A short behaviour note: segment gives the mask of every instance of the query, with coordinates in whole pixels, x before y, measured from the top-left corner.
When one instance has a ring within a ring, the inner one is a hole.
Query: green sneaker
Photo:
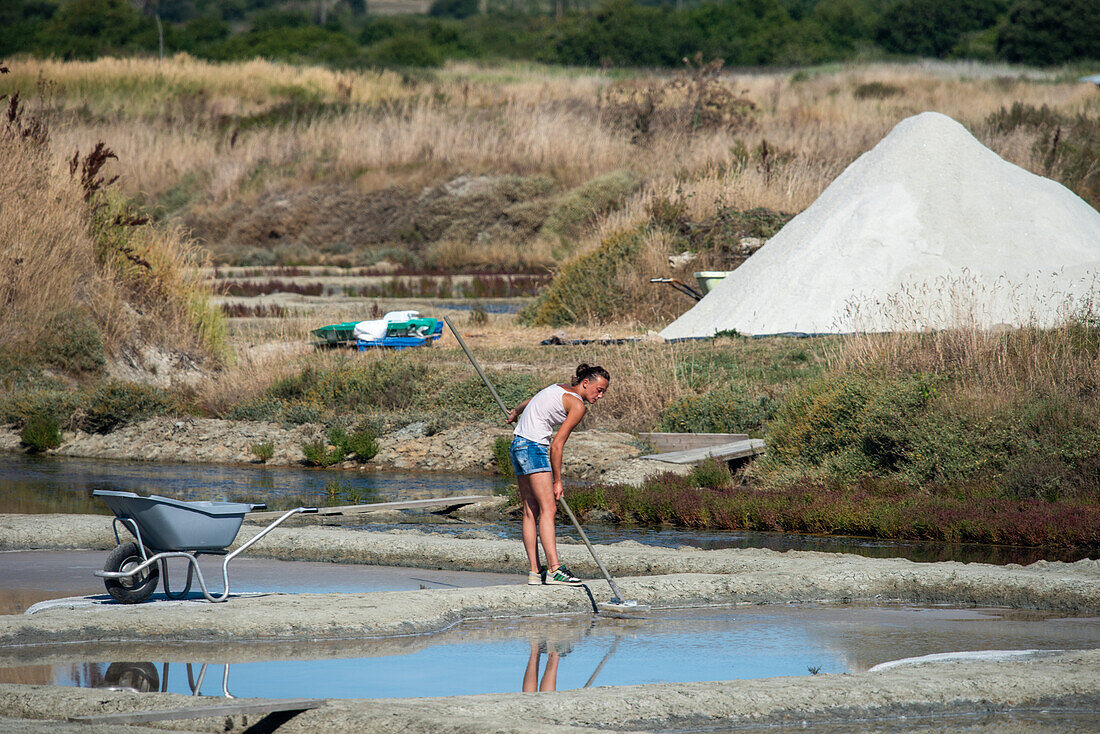
[[[543,585],[544,583],[545,569],[541,568],[539,572],[529,572],[528,581],[528,585]]]
[[[571,573],[568,570],[564,565],[560,565],[556,568],[547,572],[545,583],[548,585],[559,585],[578,586],[582,585],[582,581]]]

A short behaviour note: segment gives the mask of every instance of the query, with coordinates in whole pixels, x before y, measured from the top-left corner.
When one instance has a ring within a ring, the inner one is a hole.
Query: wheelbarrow
[[[174,600],[185,598],[191,589],[193,577],[197,577],[203,596],[210,602],[225,602],[231,593],[227,567],[230,562],[287,519],[298,514],[318,512],[316,507],[299,507],[286,512],[251,539],[232,552],[227,551],[240,529],[245,513],[266,509],[266,504],[178,500],[155,495],[143,496],[130,492],[95,490],[92,495],[102,499],[115,515],[112,525],[117,545],[108,557],[103,570],[94,572],[94,576],[101,577],[110,596],[121,603],[134,604],[143,602],[154,592],[162,575],[165,596]],[[224,555],[222,566],[223,592],[217,596],[209,592],[198,562],[198,555]],[[183,558],[188,561],[186,581],[183,590],[175,592],[170,589],[167,560],[171,558]],[[125,527],[137,542],[123,542],[119,533],[119,525]]]

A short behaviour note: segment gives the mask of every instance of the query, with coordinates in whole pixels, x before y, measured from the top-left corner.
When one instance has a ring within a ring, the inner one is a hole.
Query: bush
[[[250,449],[254,456],[261,462],[265,463],[274,456],[274,445],[272,441],[264,441],[250,444]]]
[[[418,33],[404,33],[371,45],[366,51],[366,60],[371,64],[386,67],[399,67],[424,68],[441,66],[444,59],[440,49],[426,35]]]
[[[328,457],[329,453],[327,443],[323,440],[316,440],[309,442],[305,442],[301,444],[301,449],[304,457],[303,463],[308,466],[322,467],[329,466]]]
[[[62,439],[57,420],[51,415],[37,415],[27,420],[20,434],[21,443],[28,447],[31,452],[35,453],[59,447]]]
[[[36,348],[39,361],[73,373],[97,372],[106,364],[106,352],[102,332],[90,314],[82,310],[71,310],[60,313],[51,320]]]
[[[74,414],[83,399],[77,391],[56,387],[27,387],[0,394],[0,424],[23,426],[33,416],[48,416],[63,424]]]
[[[515,476],[514,469],[510,457],[510,447],[512,440],[512,436],[501,436],[494,439],[493,450],[493,457],[494,465],[498,474],[511,478]]]
[[[703,462],[694,466],[686,479],[691,486],[718,489],[729,488],[731,484],[731,474],[727,463],[711,457]]]
[[[596,177],[564,194],[558,201],[550,212],[543,227],[544,232],[559,235],[575,235],[580,226],[589,222],[598,216],[611,211],[620,206],[624,199],[638,187],[640,181],[637,175],[628,170],[619,170]]]
[[[348,437],[342,428],[331,428],[328,433],[328,440],[319,440],[303,443],[301,446],[304,457],[304,463],[309,466],[326,467],[336,464],[344,460],[347,454],[346,442]]]
[[[1007,109],[1003,107],[986,118],[986,126],[994,133],[1007,134],[1021,127],[1030,130],[1036,137],[1031,151],[1045,163],[1045,174],[1055,178],[1094,206],[1100,206],[1100,171],[1095,164],[1100,154],[1100,117],[1092,117],[1086,114],[1064,115],[1045,105],[1039,107],[1017,102]]]
[[[916,487],[887,480],[866,478],[851,488],[804,480],[771,488],[724,487],[720,489],[693,486],[688,478],[665,473],[636,488],[628,485],[595,486],[571,490],[570,503],[577,514],[598,508],[637,522],[673,524],[684,527],[742,531],[749,530],[813,533],[959,542],[994,543],[1033,546],[1095,546],[1100,540],[1100,506],[1093,502],[1055,502],[994,498],[985,484],[973,483],[950,488],[935,485]]]
[[[345,446],[349,454],[355,455],[358,460],[362,462],[367,462],[374,458],[377,454],[379,450],[379,446],[377,434],[373,430],[367,429],[361,429],[353,432],[347,436]]]
[[[433,0],[428,11],[428,15],[434,17],[448,17],[458,19],[462,19],[477,14],[478,10],[478,0]]]
[[[859,84],[853,91],[853,97],[856,99],[885,99],[904,94],[904,89],[896,85],[876,81]]]
[[[624,291],[615,284],[619,274],[626,270],[640,251],[642,236],[641,229],[610,234],[595,251],[576,258],[566,264],[545,293],[524,309],[517,318],[521,324],[560,326],[567,324],[608,321],[620,315],[626,301]]]
[[[993,26],[1006,6],[1006,0],[959,0],[947,3],[936,0],[897,0],[882,16],[877,33],[878,41],[887,51],[924,56],[944,57],[960,43],[964,34]]]
[[[881,377],[856,373],[827,377],[812,383],[791,397],[778,409],[769,434],[767,466],[799,467],[805,471],[823,468],[844,478],[852,479],[865,472],[878,473],[903,470],[910,464],[923,464],[915,445],[916,433],[925,429],[923,418],[934,389],[930,380],[917,377]]]
[[[87,396],[83,404],[83,414],[79,421],[79,427],[87,431],[97,433],[109,433],[121,425],[145,419],[157,415],[176,412],[178,407],[167,391],[145,385],[111,381],[95,387]]]
[[[743,381],[736,380],[701,395],[690,395],[670,403],[662,413],[657,426],[658,431],[697,433],[734,433],[743,432],[760,433],[775,411],[775,403],[771,397]]]
[[[297,374],[278,380],[262,393],[230,407],[224,413],[225,417],[238,420],[259,420],[294,424],[315,423],[351,412],[360,412],[371,409],[408,409],[416,404],[429,381],[429,371],[424,365],[412,364],[395,354],[368,362],[355,357],[338,357],[331,366],[307,365]]]
[[[464,421],[479,420],[496,422],[502,420],[502,414],[499,407],[479,377],[473,376],[460,382],[449,385],[445,391],[431,398],[437,408],[446,413],[459,417]],[[544,386],[534,375],[520,375],[509,373],[489,374],[498,393],[506,406],[513,406],[530,397]]]

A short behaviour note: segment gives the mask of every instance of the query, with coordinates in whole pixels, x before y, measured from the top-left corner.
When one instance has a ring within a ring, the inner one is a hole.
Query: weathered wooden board
[[[761,439],[748,439],[712,446],[643,456],[642,458],[678,464],[690,464],[699,463],[711,457],[725,461],[757,455],[765,452],[765,442]]]
[[[639,438],[650,442],[659,453],[687,450],[725,444],[749,439],[748,434],[712,433],[639,433]]]
[[[379,511],[417,509],[436,507],[457,507],[491,499],[488,495],[450,497],[344,506],[320,507],[317,514],[321,516],[351,515]],[[285,511],[250,512],[246,517],[247,521],[262,522],[269,522],[281,516]]]

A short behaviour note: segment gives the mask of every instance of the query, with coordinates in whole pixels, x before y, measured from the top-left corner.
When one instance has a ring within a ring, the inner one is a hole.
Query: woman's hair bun
[[[577,385],[585,379],[592,379],[596,377],[602,377],[610,382],[610,375],[607,370],[600,366],[591,366],[586,363],[580,363],[577,367],[572,385]]]

